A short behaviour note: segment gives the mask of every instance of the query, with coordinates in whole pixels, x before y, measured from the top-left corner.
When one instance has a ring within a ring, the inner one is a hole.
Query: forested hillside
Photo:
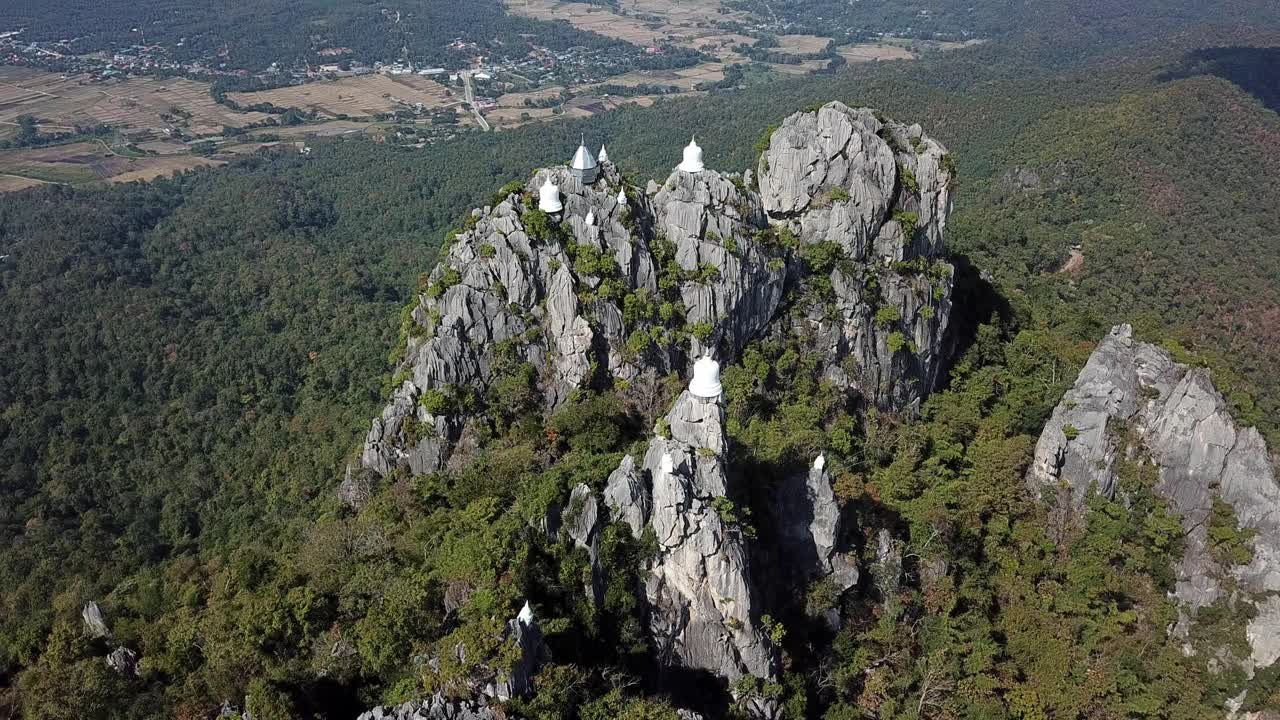
[[[926,717],[927,678],[943,678],[958,699],[937,717],[1083,717],[1099,705],[1126,717],[1201,717],[1232,689],[1161,644],[1170,611],[1159,566],[1176,552],[1169,523],[1144,525],[1117,502],[1101,508],[1114,523],[1092,525],[1073,553],[1051,546],[1019,490],[1033,438],[1095,341],[1115,322],[1133,321],[1148,339],[1176,341],[1190,361],[1208,364],[1245,424],[1258,424],[1275,443],[1280,412],[1280,237],[1280,122],[1274,109],[1274,51],[1277,35],[1189,29],[1174,40],[1060,70],[1046,69],[1039,51],[993,43],[907,65],[884,65],[569,122],[476,136],[415,152],[358,142],[317,143],[311,155],[269,154],[168,181],[97,189],[39,189],[6,196],[0,211],[0,450],[6,460],[0,490],[0,706],[25,718],[209,716],[226,700],[252,696],[281,713],[344,718],[373,703],[405,699],[419,688],[412,661],[442,636],[437,570],[489,556],[525,585],[546,584],[545,603],[564,620],[554,641],[564,662],[524,712],[530,717],[605,717],[621,712],[631,684],[610,685],[582,668],[593,659],[642,675],[644,653],[627,644],[625,603],[611,608],[606,631],[572,604],[580,559],[522,552],[503,510],[515,491],[492,481],[506,472],[558,487],[606,472],[638,434],[633,419],[605,400],[575,405],[547,423],[564,442],[548,450],[545,434],[518,427],[475,473],[444,484],[393,482],[358,515],[340,506],[334,489],[387,392],[402,308],[462,214],[534,167],[565,162],[582,132],[639,181],[666,176],[686,135],[695,131],[712,168],[748,168],[766,129],[797,109],[835,99],[920,123],[952,150],[961,180],[947,245],[961,267],[956,322],[968,336],[950,391],[934,398],[919,424],[883,417],[858,436],[842,495],[862,511],[910,528],[941,517],[965,530],[955,556],[966,581],[950,595],[905,594],[887,617],[839,634],[825,679],[794,677],[787,696],[833,717]],[[760,406],[777,412],[733,439],[766,463],[829,443],[833,427],[800,411],[818,404],[814,377],[775,372],[786,348],[763,348],[759,389],[730,410],[745,421]],[[114,638],[146,658],[141,678],[128,682],[104,667],[101,642],[81,637],[79,610],[90,599],[102,603]],[[1072,663],[1101,656],[1110,685],[1086,698]],[[610,560],[625,569],[640,550],[619,541]],[[881,660],[887,668],[870,692],[860,672]],[[1135,495],[1147,509],[1149,478],[1133,477]],[[912,622],[929,613],[946,618],[914,634]],[[1051,643],[1026,629],[1066,627]],[[1060,603],[1046,609],[1034,598],[1051,590]],[[817,652],[793,636],[789,653]],[[659,712],[636,699],[635,718]],[[586,430],[617,427],[597,443]]]

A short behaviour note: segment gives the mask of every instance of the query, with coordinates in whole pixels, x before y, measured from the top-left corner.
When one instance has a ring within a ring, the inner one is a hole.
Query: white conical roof
[[[693,378],[689,386],[689,391],[695,396],[706,399],[717,398],[722,392],[719,363],[709,356],[705,356],[697,361],[694,366]]]
[[[825,464],[825,454],[821,454],[813,461],[813,469],[820,471],[824,470]]]
[[[593,211],[589,210],[585,218],[585,224],[592,227],[595,223],[596,219]]]
[[[627,198],[624,189],[620,188],[616,200],[619,205],[624,206],[628,204]]]
[[[690,144],[684,148],[682,161],[678,167],[678,169],[685,172],[696,173],[700,172],[704,170],[703,157],[702,149],[697,145],[696,140],[691,138]]]
[[[610,162],[606,147],[602,144],[599,152],[597,158],[599,163]]]
[[[558,186],[554,184],[549,174],[539,191],[539,210],[550,213],[560,212],[564,209],[560,199],[560,192]]]
[[[571,168],[577,170],[588,170],[593,169],[597,166],[597,162],[583,142],[578,147],[571,164]]]
[[[534,615],[531,606],[527,600],[523,607],[517,616],[517,621],[521,624],[527,626],[531,625],[534,620]]]

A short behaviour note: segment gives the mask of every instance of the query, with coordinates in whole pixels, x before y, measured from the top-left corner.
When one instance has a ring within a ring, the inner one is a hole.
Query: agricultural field
[[[696,85],[705,82],[716,82],[724,79],[724,63],[716,62],[707,62],[689,68],[661,71],[637,71],[609,78],[605,85],[637,86],[646,84],[678,87],[683,91],[693,91]]]
[[[823,51],[831,40],[830,38],[813,35],[796,34],[794,35],[783,35],[777,36],[778,46],[774,50],[785,53],[796,55],[805,55],[819,53]]]
[[[725,51],[738,42],[750,42],[751,38],[727,34],[712,23],[724,21],[750,22],[751,15],[738,12],[722,14],[719,0],[694,0],[683,2],[672,0],[622,0],[617,13],[605,7],[586,3],[555,0],[505,0],[509,13],[542,20],[565,20],[575,27],[642,46],[650,46],[665,42],[697,49],[707,44],[715,45]]]
[[[836,51],[850,63],[863,62],[872,62],[890,60],[909,60],[918,57],[902,45],[882,43],[860,43],[838,47]]]
[[[0,174],[9,178],[0,184],[0,191],[12,191],[43,182],[78,184],[104,180],[115,182],[149,179],[179,171],[220,163],[214,160],[184,154],[130,156],[117,153],[104,143],[96,142],[79,142],[43,147],[0,151]]]
[[[265,120],[269,115],[253,112],[238,112],[216,103],[211,97],[208,84],[181,78],[132,77],[119,80],[97,80],[84,75],[65,75],[27,68],[0,66],[0,124],[15,125],[17,116],[32,115],[40,119],[42,131],[67,132],[78,126],[110,125],[125,131],[142,130],[160,131],[176,128],[196,137],[220,134],[225,126],[238,127]]]
[[[312,110],[329,117],[362,117],[414,108],[420,103],[425,109],[439,109],[459,105],[462,99],[461,91],[453,93],[442,84],[422,76],[371,74],[262,91],[229,93],[228,98],[245,107],[265,102],[281,107],[293,107],[305,110]]]
[[[0,174],[0,193],[12,192],[40,185],[45,183],[39,180],[20,176]]]

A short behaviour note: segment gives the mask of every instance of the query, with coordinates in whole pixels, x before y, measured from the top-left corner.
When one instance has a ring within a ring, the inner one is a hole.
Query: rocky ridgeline
[[[887,410],[912,411],[935,386],[945,354],[953,268],[941,258],[952,176],[945,150],[915,127],[883,122],[871,111],[831,103],[815,111],[795,114],[773,133],[755,174],[734,175],[676,170],[660,186],[650,181],[646,192],[627,185],[611,163],[601,163],[597,179],[585,185],[567,167],[545,169],[470,216],[466,228],[452,240],[405,323],[406,349],[391,401],[369,430],[359,471],[343,482],[343,496],[357,505],[371,479],[396,472],[427,473],[464,461],[476,415],[464,396],[484,398],[514,364],[534,367],[543,411],[552,411],[580,387],[643,386],[675,371],[687,377],[696,360],[706,354],[731,364],[749,342],[769,332],[795,333],[823,358],[826,379]],[[765,625],[746,544],[724,499],[737,495],[727,457],[723,399],[684,392],[661,421],[643,458],[625,457],[598,498],[586,484],[574,489],[564,534],[595,557],[605,509],[639,535],[652,528],[660,548],[644,579],[649,625],[660,664],[710,672],[727,679],[776,677],[778,658]],[[821,458],[808,473],[782,484],[776,501],[781,543],[769,560],[805,581],[827,578],[840,593],[858,581],[858,568],[840,541],[847,534]],[[539,190],[549,178],[558,186],[564,211],[550,214],[539,209]],[[816,301],[784,307],[787,288],[809,289],[816,283],[825,289]],[[757,717],[776,714],[767,701],[753,701]]]
[[[1180,515],[1186,532],[1184,553],[1177,569],[1176,595],[1184,615],[1175,632],[1184,635],[1197,611],[1220,600],[1254,605],[1247,632],[1252,657],[1235,659],[1251,671],[1272,665],[1280,656],[1280,518],[1274,510],[1280,506],[1280,493],[1265,442],[1255,428],[1238,428],[1223,397],[1214,388],[1207,370],[1177,363],[1165,349],[1135,340],[1128,324],[1115,327],[1096,349],[1077,380],[1054,411],[1037,444],[1027,483],[1033,492],[1056,497],[1061,506],[1080,513],[1091,491],[1116,496],[1119,463],[1126,458],[1153,463],[1159,474],[1155,490]],[[1229,503],[1240,526],[1253,531],[1253,559],[1246,564],[1224,567],[1211,550],[1209,532],[1215,499]]]
[[[402,466],[416,474],[442,469],[465,432],[468,417],[453,400],[462,392],[483,396],[502,371],[503,357],[532,364],[547,410],[558,406],[577,388],[686,372],[694,359],[708,352],[727,363],[775,321],[794,322],[827,361],[827,377],[886,409],[911,410],[935,386],[944,358],[953,268],[940,258],[952,178],[945,149],[915,127],[883,122],[871,111],[831,103],[816,111],[793,115],[774,132],[759,165],[760,192],[752,191],[753,177],[677,170],[645,193],[627,185],[611,163],[601,163],[599,178],[585,186],[565,167],[540,170],[523,187],[472,213],[466,229],[454,238],[405,324],[407,345],[391,401],[369,431],[360,463],[380,476]],[[816,302],[808,319],[779,318],[785,284],[803,278],[805,248],[831,242],[843,249],[829,276],[838,319]],[[549,176],[559,187],[565,210],[553,217],[537,209],[537,191]]]

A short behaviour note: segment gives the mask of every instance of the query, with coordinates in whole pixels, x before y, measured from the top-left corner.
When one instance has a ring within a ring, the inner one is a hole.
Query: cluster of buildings
[[[585,185],[591,185],[599,178],[600,164],[610,162],[606,147],[602,144],[598,157],[593,155],[583,142],[578,147],[569,165],[570,174]],[[539,189],[539,209],[557,218],[564,210],[560,190],[549,174]],[[696,142],[696,138],[691,138],[690,144],[684,147],[681,162],[677,167],[679,171],[693,174],[702,173],[705,169],[702,149]],[[628,203],[624,190],[620,188],[615,202],[624,208]],[[584,219],[585,224],[589,226],[594,225],[596,219],[590,210]]]

